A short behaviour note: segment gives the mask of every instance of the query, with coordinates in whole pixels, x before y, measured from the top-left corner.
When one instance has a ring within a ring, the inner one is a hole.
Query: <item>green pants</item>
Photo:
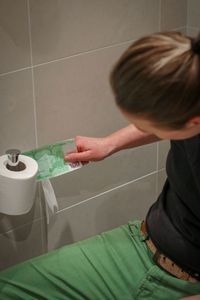
[[[65,246],[57,250],[30,260],[0,272],[0,299],[3,300],[97,300],[120,300],[145,299],[160,300],[164,299],[168,300],[179,299],[185,296],[200,294],[200,282],[196,283],[192,283],[178,279],[168,274],[162,270],[153,262],[152,257],[144,242],[145,238],[140,232],[140,221],[136,221],[115,229],[71,245]]]

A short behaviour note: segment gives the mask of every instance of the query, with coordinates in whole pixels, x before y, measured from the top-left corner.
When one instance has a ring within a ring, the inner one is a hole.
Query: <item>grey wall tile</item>
[[[0,251],[0,271],[6,268],[26,260],[39,255],[43,253],[42,243],[41,226],[41,220],[34,222],[10,232],[0,235],[0,246],[1,244]]]
[[[48,228],[48,249],[51,250],[59,247],[63,245],[87,238],[88,237],[121,225],[126,223],[130,220],[145,218],[146,213],[151,204],[155,201],[155,187],[156,175],[152,175],[110,192],[70,209],[64,210],[58,213],[56,217],[52,218]]]
[[[63,60],[58,62],[47,64],[34,68],[36,93],[37,114],[38,139],[40,144],[49,143],[79,135],[101,136],[106,135],[123,126],[127,125],[127,122],[118,110],[114,102],[114,98],[109,85],[109,75],[112,65],[119,57],[123,51],[127,48],[129,44],[108,48]]]
[[[70,0],[30,0],[31,14],[32,34],[33,56],[34,64],[52,60],[82,52],[133,39],[141,35],[159,30],[158,29],[159,0],[109,0],[111,1],[103,0],[78,0],[74,1]]]
[[[21,150],[27,150],[33,148],[35,145],[35,126],[34,119],[33,96],[32,86],[31,71],[29,70],[23,70],[25,71],[16,72],[8,75],[0,76],[0,97],[1,101],[0,120],[0,155],[4,154],[7,149],[12,148],[18,148]]]
[[[0,123],[0,155],[4,154],[7,149],[12,148],[18,148],[22,151],[35,147],[35,127],[33,105],[32,79],[30,70],[22,71],[0,76],[0,96],[1,100]],[[3,214],[0,214],[0,233],[4,233],[11,229],[15,228],[24,224],[32,221],[40,216],[40,210],[38,200],[29,213],[19,216],[11,216]],[[36,198],[37,201],[38,196]]]
[[[199,29],[198,28],[194,28],[188,27],[187,30],[187,35],[191,36],[192,37],[197,37],[198,33],[199,33]]]
[[[142,147],[136,148],[132,150],[129,150],[118,153],[103,161],[96,163],[91,163],[78,170],[56,178],[51,180],[56,195],[60,210],[102,193],[108,190],[145,175],[156,170],[156,144],[152,144]]]
[[[28,23],[27,4],[27,0],[0,0],[0,39],[1,43],[0,52],[0,73],[2,73],[14,70],[25,67],[30,66],[30,57],[29,34]]]
[[[125,41],[134,39],[159,29],[159,0],[101,0],[72,1],[68,0],[30,0],[31,27],[34,64],[37,64],[95,49],[94,51],[34,68],[39,145],[72,137],[78,134],[94,136],[106,135],[127,124],[114,104],[114,99],[109,86],[108,77],[112,65],[129,44],[115,45]],[[16,218],[0,214],[0,233],[5,233],[0,235],[0,265],[1,269],[42,253],[47,238],[49,251],[64,244],[79,240],[120,225],[131,219],[144,217],[149,206],[155,200],[156,188],[158,193],[165,178],[164,170],[117,189],[115,187],[156,170],[156,144],[119,153],[102,162],[92,163],[78,171],[52,180],[58,200],[60,211],[47,227],[39,220],[34,220],[40,217],[39,200],[28,214]],[[31,70],[0,76],[0,95],[1,101],[0,124],[0,155],[8,148],[14,147],[27,150],[35,147],[35,127]],[[28,30],[27,0],[0,0],[0,73],[30,66],[30,54]],[[162,0],[161,14],[161,30],[186,27],[186,0]],[[162,142],[159,146],[158,169],[164,168],[168,145]],[[188,16],[193,14],[192,6]],[[17,227],[14,231],[7,231]],[[115,188],[109,192],[105,191]]]
[[[161,0],[161,30],[171,30],[177,28],[186,26],[187,18],[187,0]]]
[[[188,26],[200,28],[200,1],[198,0],[188,0],[188,20],[187,24]]]
[[[161,141],[159,142],[158,157],[158,169],[160,169],[165,168],[166,164],[166,160],[168,152],[170,148],[170,141],[166,140],[165,141]]]
[[[178,31],[176,28],[173,30],[171,31],[177,31],[183,33],[183,34],[187,34],[187,26],[184,26],[186,27],[178,28]]]

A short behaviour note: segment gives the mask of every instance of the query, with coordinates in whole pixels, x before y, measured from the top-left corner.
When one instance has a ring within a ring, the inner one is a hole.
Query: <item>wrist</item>
[[[106,157],[107,157],[113,154],[118,151],[118,147],[116,143],[116,139],[112,137],[114,136],[110,135],[105,137],[104,138],[104,144],[106,151]]]

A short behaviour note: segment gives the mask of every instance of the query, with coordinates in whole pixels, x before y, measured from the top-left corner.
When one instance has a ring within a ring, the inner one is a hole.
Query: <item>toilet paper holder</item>
[[[12,165],[16,165],[18,164],[19,154],[21,154],[21,151],[17,149],[8,149],[6,152],[7,155],[9,160],[9,164]]]
[[[8,158],[8,162],[7,163],[6,168],[11,171],[23,171],[26,167],[26,166],[23,162],[19,161],[19,156],[21,153],[21,151],[17,149],[8,149],[6,152]]]

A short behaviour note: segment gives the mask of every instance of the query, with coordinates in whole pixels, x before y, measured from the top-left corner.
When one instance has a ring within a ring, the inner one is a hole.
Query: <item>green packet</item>
[[[50,178],[59,176],[66,173],[73,171],[80,168],[82,166],[81,162],[76,162],[72,163],[66,162],[64,160],[64,154],[76,151],[76,147],[74,139],[69,139],[53,144],[46,145],[39,148],[24,152],[22,154],[30,157],[37,161],[38,165],[38,171],[37,180],[39,181]]]

